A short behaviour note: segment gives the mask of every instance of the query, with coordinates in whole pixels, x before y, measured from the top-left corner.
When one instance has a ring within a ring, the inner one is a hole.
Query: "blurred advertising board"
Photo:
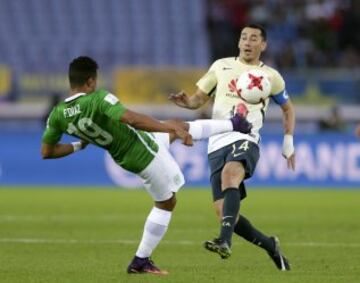
[[[18,84],[20,94],[28,96],[51,96],[56,93],[67,95],[69,92],[69,86],[68,77],[66,73],[50,73],[24,73],[18,76],[17,84]],[[105,74],[100,74],[98,83],[99,87],[110,88],[112,84],[112,79],[110,74],[104,73]]]
[[[100,71],[98,86],[107,89],[117,95],[124,104],[131,105],[160,105],[168,102],[167,98],[169,93],[184,90],[188,93],[193,93],[196,89],[196,83],[207,70],[206,68],[195,68],[191,67],[185,68],[166,67],[156,68],[148,66],[140,67],[120,67],[110,71]],[[334,105],[339,102],[347,104],[360,103],[360,71],[338,70],[327,70],[313,69],[306,71],[287,71],[283,73],[286,83],[288,92],[294,101],[298,104],[324,106]],[[21,73],[12,78],[10,70],[0,65],[0,96],[13,91],[16,97],[52,96],[54,93],[67,94],[69,87],[66,71],[59,73],[52,72],[44,73]]]
[[[55,160],[41,160],[40,151],[41,132],[37,130],[24,130],[20,131],[8,130],[0,130],[0,185],[51,185],[68,186],[72,185],[91,186],[103,186],[138,187],[142,184],[136,177],[118,167],[104,151],[91,146],[84,150],[66,158]],[[331,134],[321,135],[296,135],[297,171],[291,172],[287,169],[285,160],[281,157],[281,149],[282,137],[278,135],[263,135],[261,146],[261,157],[254,176],[248,183],[254,186],[322,188],[329,187],[335,188],[350,187],[360,189],[360,141],[351,136],[339,134]],[[207,142],[197,142],[194,147],[188,148],[178,143],[171,144],[171,151],[182,169],[187,181],[187,186],[209,187],[209,173],[206,150]],[[68,138],[64,140],[72,140]]]
[[[159,69],[142,67],[144,68],[125,68],[116,70],[114,74],[114,92],[124,104],[161,104],[168,103],[168,96],[170,93],[177,92],[181,90],[185,90],[189,93],[195,92],[196,88],[195,82],[204,73],[204,69],[187,68],[189,69],[165,68]]]
[[[0,99],[4,97],[10,93],[11,89],[12,82],[12,78],[10,70],[5,66],[4,65],[0,65]]]

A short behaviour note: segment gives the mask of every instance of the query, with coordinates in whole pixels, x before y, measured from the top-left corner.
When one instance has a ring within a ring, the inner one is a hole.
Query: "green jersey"
[[[120,122],[120,118],[125,113],[126,109],[115,96],[104,90],[99,90],[89,94],[79,93],[68,98],[54,107],[48,118],[47,126],[42,138],[42,143],[54,145],[59,142],[63,133],[82,139],[107,150],[111,155],[117,164],[125,169],[134,173],[140,173],[152,161],[159,148],[153,137],[149,133],[135,129],[128,125]]]

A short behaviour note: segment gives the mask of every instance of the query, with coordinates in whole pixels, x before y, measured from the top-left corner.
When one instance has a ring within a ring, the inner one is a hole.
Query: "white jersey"
[[[271,84],[271,92],[270,96],[281,96],[287,100],[287,95],[285,89],[285,83],[281,75],[274,69],[266,65],[261,62],[258,66],[244,64],[236,57],[220,59],[214,62],[206,74],[197,82],[197,86],[204,92],[214,97],[214,103],[212,113],[212,119],[229,119],[235,114],[238,104],[245,104],[249,112],[248,113],[247,120],[254,125],[250,134],[244,134],[237,132],[232,132],[216,135],[209,138],[208,153],[213,152],[240,139],[245,139],[257,143],[261,140],[259,132],[263,125],[264,118],[269,104],[269,98],[258,104],[248,104],[238,96],[236,89],[236,80],[243,72],[255,69],[259,69],[267,73]]]

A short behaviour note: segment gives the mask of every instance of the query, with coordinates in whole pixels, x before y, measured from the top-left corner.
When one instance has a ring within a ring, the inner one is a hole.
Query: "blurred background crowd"
[[[212,58],[234,55],[237,51],[234,43],[238,39],[239,31],[244,24],[250,22],[258,22],[267,28],[268,35],[270,44],[266,56],[267,61],[281,69],[296,68],[327,67],[332,68],[337,67],[354,68],[359,66],[360,62],[360,13],[360,2],[355,0],[259,0],[250,1],[242,0],[209,0],[207,18],[208,29],[211,37],[210,43],[212,47]]]
[[[355,0],[197,0],[153,0],[149,1],[143,0],[77,0],[48,1],[44,0],[0,0],[0,63],[7,65],[14,71],[61,71],[70,58],[76,55],[87,53],[97,58],[105,69],[120,65],[147,65],[206,66],[214,59],[237,54],[237,43],[240,30],[245,23],[254,22],[264,25],[267,29],[270,43],[265,59],[271,64],[282,69],[290,68],[337,67],[353,68],[359,66],[360,34],[360,2]]]

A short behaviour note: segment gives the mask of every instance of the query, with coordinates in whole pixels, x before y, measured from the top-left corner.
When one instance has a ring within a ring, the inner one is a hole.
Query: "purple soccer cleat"
[[[159,268],[155,266],[154,262],[149,258],[142,258],[135,256],[130,264],[127,269],[127,273],[132,274],[144,274],[146,273],[158,275],[168,275],[169,273],[168,271],[159,269]]]
[[[231,121],[233,126],[233,130],[239,132],[246,134],[250,133],[252,128],[252,124],[248,122],[246,118],[242,115],[238,114],[236,114],[231,118],[230,119]]]

